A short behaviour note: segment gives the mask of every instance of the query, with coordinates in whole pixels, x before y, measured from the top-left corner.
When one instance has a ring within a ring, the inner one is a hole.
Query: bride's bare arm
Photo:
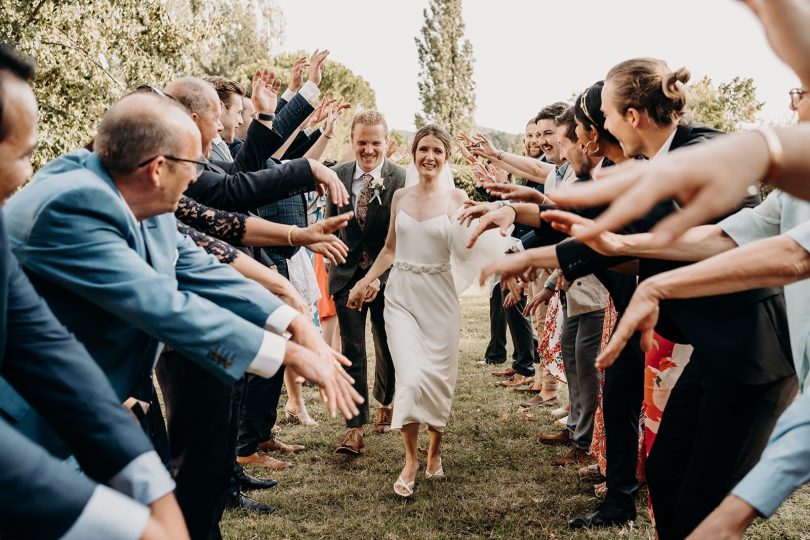
[[[361,310],[363,303],[373,301],[379,288],[379,284],[374,285],[377,279],[387,270],[391,267],[394,261],[396,244],[396,220],[404,190],[400,189],[395,192],[392,199],[389,225],[385,245],[364,277],[356,283],[349,293],[348,307]],[[374,289],[369,292],[369,288]]]

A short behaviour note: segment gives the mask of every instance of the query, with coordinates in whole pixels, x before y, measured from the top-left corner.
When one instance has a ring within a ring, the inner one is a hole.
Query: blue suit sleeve
[[[222,307],[263,328],[269,316],[277,309],[284,304],[280,299],[256,283],[247,279],[227,265],[219,263],[215,258],[207,254],[188,237],[178,232],[178,259],[176,270],[179,290],[189,291]]]
[[[157,272],[129,244],[135,231],[122,212],[109,210],[120,207],[121,202],[99,190],[77,189],[61,193],[42,207],[27,239],[15,248],[15,253],[27,270],[86,299],[142,331],[171,346],[215,375],[228,382],[238,380],[257,353],[263,338],[263,329],[188,290],[179,290],[175,276]],[[172,224],[169,248],[176,247],[177,230]]]

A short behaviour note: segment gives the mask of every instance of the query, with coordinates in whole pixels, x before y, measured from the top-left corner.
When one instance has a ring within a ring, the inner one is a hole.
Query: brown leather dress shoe
[[[366,450],[364,440],[364,435],[362,430],[349,429],[346,432],[342,441],[335,451],[338,454],[344,454],[352,456],[358,456],[366,453]]]
[[[380,406],[377,410],[377,415],[375,423],[375,432],[379,434],[383,434],[390,431],[393,414],[393,407],[384,407]]]
[[[587,451],[574,447],[564,456],[556,460],[552,461],[551,465],[560,467],[577,464],[581,466],[593,463],[595,460]]]
[[[258,451],[248,456],[237,456],[236,461],[241,465],[249,465],[258,466],[274,470],[283,470],[292,466],[292,462],[287,462],[276,459],[260,451]]]
[[[550,435],[540,435],[536,440],[538,443],[551,446],[558,446],[569,445],[573,444],[573,440],[570,436],[568,429],[566,429],[556,434]]]
[[[510,377],[516,374],[517,372],[513,368],[509,367],[509,368],[503,370],[495,371],[491,372],[491,375],[497,377]]]
[[[522,407],[530,407],[541,406],[543,407],[555,405],[559,403],[559,399],[555,396],[547,399],[538,394],[530,399],[519,404]]]
[[[304,446],[296,444],[287,444],[275,438],[259,443],[259,449],[267,451],[275,451],[283,454],[296,453],[306,450]]]
[[[533,384],[534,378],[530,376],[524,376],[516,373],[507,379],[503,381],[497,383],[497,386],[510,387],[515,387],[524,385]]]

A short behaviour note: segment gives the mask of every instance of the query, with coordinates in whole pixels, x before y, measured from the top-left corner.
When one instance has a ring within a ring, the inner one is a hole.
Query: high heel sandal
[[[410,498],[413,494],[413,489],[415,484],[415,480],[408,483],[405,483],[401,475],[393,486],[394,492],[401,497],[406,498]],[[398,490],[399,487],[402,491]]]
[[[437,470],[436,470],[432,473],[428,472],[427,468],[426,467],[425,474],[426,478],[436,478],[443,477],[445,476],[443,470],[443,465],[440,458],[439,462],[439,466]]]
[[[306,410],[296,413],[291,412],[285,409],[285,419],[287,423],[292,424],[299,424],[303,426],[317,426],[319,425],[317,421],[311,418]]]

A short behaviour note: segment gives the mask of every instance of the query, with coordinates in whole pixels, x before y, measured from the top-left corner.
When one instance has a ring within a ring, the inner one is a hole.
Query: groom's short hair
[[[354,117],[351,126],[351,135],[353,136],[355,126],[358,124],[369,126],[382,125],[387,137],[388,131],[387,124],[383,115],[376,111],[369,110],[358,113]]]

